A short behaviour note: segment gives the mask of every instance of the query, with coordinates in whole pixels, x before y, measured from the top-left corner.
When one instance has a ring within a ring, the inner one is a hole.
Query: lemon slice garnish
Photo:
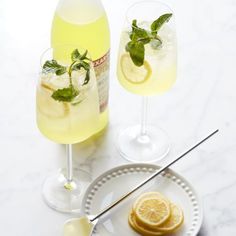
[[[138,204],[139,204],[141,200],[143,200],[147,198],[156,198],[160,199],[159,198],[163,199],[167,202],[169,203],[169,200],[164,195],[159,192],[146,192],[148,193],[143,193],[142,195],[138,197],[136,201],[134,202],[133,206],[133,210],[135,210],[136,209]]]
[[[164,234],[163,232],[160,232],[156,230],[150,230],[138,224],[137,220],[134,213],[132,211],[129,215],[129,225],[138,233],[142,235],[151,236],[160,236]]]
[[[149,236],[153,236],[164,235],[172,233],[176,231],[183,224],[184,220],[184,214],[181,208],[170,202],[168,198],[158,192],[149,192],[141,195],[134,203],[131,211],[129,215],[129,224],[134,230],[142,235]]]
[[[162,232],[171,233],[173,232],[181,226],[184,220],[184,215],[182,209],[181,209],[177,206],[175,204],[171,203],[171,217],[165,222],[161,225],[155,228],[158,230]]]
[[[160,225],[166,221],[170,216],[170,204],[163,198],[155,196],[149,196],[151,197],[146,197],[142,199],[140,199],[136,206],[134,210],[135,215],[139,220],[140,222],[148,227],[155,227]]]
[[[51,96],[54,91],[55,91],[50,85],[42,82],[38,89],[37,94],[37,106],[40,112],[49,118],[53,119],[56,118],[63,118],[69,114],[69,107],[67,103],[55,101]]]
[[[141,84],[146,82],[150,77],[152,73],[152,70],[150,65],[145,59],[143,66],[139,67],[135,65],[129,55],[129,54],[126,53],[121,56],[120,61],[121,70],[126,80],[133,84]]]

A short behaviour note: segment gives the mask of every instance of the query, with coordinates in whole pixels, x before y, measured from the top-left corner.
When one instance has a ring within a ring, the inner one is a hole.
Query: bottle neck
[[[99,18],[105,13],[104,10],[101,0],[60,0],[57,7],[56,12],[63,19],[72,23],[79,24],[88,24],[86,23],[92,22],[98,19]]]

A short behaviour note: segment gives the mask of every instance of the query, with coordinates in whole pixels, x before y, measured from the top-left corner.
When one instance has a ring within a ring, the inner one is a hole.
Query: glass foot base
[[[123,157],[129,161],[134,162],[138,162],[149,163],[158,161],[165,157],[168,153],[170,149],[170,144],[168,136],[163,130],[158,128],[154,126],[147,126],[147,135],[141,135],[141,129],[140,124],[136,126],[130,127],[119,133],[117,146],[118,150]]]
[[[49,207],[57,211],[65,213],[79,213],[81,208],[81,201],[84,193],[88,186],[91,182],[91,178],[90,174],[85,171],[77,169],[73,169],[73,181],[68,183],[65,177],[66,171],[63,169],[53,175],[49,176],[45,181],[43,185],[42,195],[44,200]]]

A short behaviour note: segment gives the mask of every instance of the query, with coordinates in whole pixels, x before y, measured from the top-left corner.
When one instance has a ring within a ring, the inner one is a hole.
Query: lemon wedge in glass
[[[133,62],[128,53],[126,53],[121,56],[120,61],[121,70],[126,80],[133,84],[140,84],[144,83],[151,78],[152,70],[150,64],[145,60],[143,65],[140,67],[136,66]]]

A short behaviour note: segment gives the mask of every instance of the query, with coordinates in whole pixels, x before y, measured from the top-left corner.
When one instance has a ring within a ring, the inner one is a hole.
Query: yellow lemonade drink
[[[94,68],[97,80],[97,86],[99,98],[99,122],[98,126],[92,126],[90,129],[90,136],[97,133],[107,126],[108,120],[108,108],[109,74],[109,61],[110,39],[110,33],[106,14],[100,0],[65,0],[59,2],[55,14],[52,25],[51,40],[52,47],[63,44],[70,44],[79,45],[89,51],[94,64]]]
[[[99,112],[99,102],[97,86],[94,70],[91,68],[89,72],[89,82],[84,86],[84,81],[86,74],[84,70],[73,71],[71,77],[74,90],[79,92],[71,102],[55,100],[52,96],[55,91],[62,90],[70,87],[70,81],[68,73],[65,73],[61,75],[57,75],[54,73],[42,73],[37,88],[36,98],[37,112],[37,125],[41,132],[48,138],[56,142],[64,144],[72,144],[84,141],[90,136],[92,131],[98,128]]]
[[[153,95],[162,93],[170,89],[176,80],[176,71],[177,65],[176,50],[176,39],[175,32],[167,25],[163,25],[158,34],[162,41],[162,45],[157,49],[153,47],[152,43],[146,44],[145,47],[145,55],[144,64],[140,67],[136,66],[133,62],[129,54],[125,49],[127,44],[130,40],[130,33],[128,29],[122,32],[121,38],[121,42],[118,59],[117,73],[119,81],[124,88],[132,93],[145,96],[149,95]],[[149,28],[151,23],[144,22],[140,25]]]

